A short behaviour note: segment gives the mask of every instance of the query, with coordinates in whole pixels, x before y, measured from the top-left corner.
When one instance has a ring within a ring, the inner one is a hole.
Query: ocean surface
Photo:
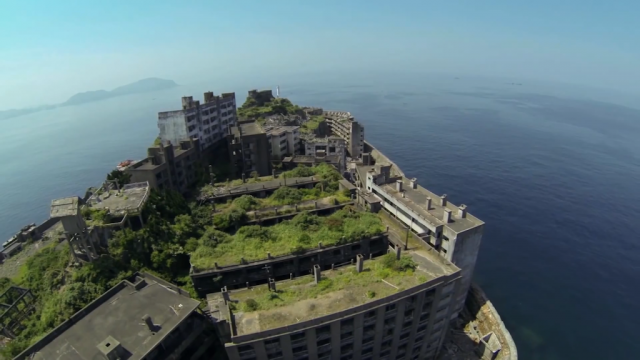
[[[521,359],[640,359],[640,235],[640,188],[640,104],[611,92],[554,84],[512,83],[506,80],[417,75],[359,75],[315,74],[253,85],[281,86],[281,94],[300,104],[349,111],[365,125],[365,138],[391,158],[409,175],[436,193],[447,193],[454,204],[467,203],[471,212],[487,223],[475,276],[497,308],[516,341]],[[82,194],[87,187],[98,185],[120,160],[142,158],[157,135],[156,113],[180,107],[180,96],[191,95],[200,100],[204,91],[236,91],[241,104],[250,85],[230,82],[191,85],[158,92],[135,95],[37,113],[0,122],[0,241],[5,241],[24,224],[46,220],[51,199]]]

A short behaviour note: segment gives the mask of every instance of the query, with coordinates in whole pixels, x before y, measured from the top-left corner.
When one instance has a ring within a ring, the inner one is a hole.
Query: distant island
[[[61,106],[69,106],[78,105],[90,102],[98,101],[120,96],[132,94],[150,92],[172,88],[180,86],[172,80],[156,78],[146,78],[133,83],[118,87],[110,91],[104,90],[89,91],[76,94],[72,96],[65,102],[57,105],[47,105],[23,109],[13,109],[0,111],[0,120],[7,119],[20,116],[45,110],[49,110]]]

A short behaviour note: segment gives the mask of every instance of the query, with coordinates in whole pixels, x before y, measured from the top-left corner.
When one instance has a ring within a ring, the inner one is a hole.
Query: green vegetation
[[[304,212],[297,215],[292,219],[267,228],[254,225],[242,227],[232,236],[210,228],[206,231],[214,236],[205,236],[200,239],[198,248],[192,253],[191,262],[200,269],[212,269],[217,261],[220,266],[240,263],[242,258],[248,261],[266,258],[269,251],[272,256],[303,252],[307,249],[317,247],[319,242],[326,246],[357,241],[362,238],[380,234],[385,230],[377,215],[369,213],[355,212],[350,208],[345,208],[327,217],[321,217]]]
[[[245,102],[237,111],[239,117],[250,119],[263,119],[271,115],[292,115],[301,113],[301,108],[298,106],[291,103],[291,101],[285,98],[275,98],[261,106],[252,98],[248,97]]]
[[[131,174],[116,169],[107,175],[106,179],[109,180],[117,180],[119,186],[121,187],[131,182]]]
[[[324,116],[320,115],[314,115],[316,116],[311,116],[309,120],[303,123],[300,129],[301,133],[311,133],[317,129],[320,125],[320,123],[324,122],[325,120]]]
[[[11,283],[30,289],[35,296],[36,306],[35,313],[23,320],[25,327],[18,337],[7,344],[0,352],[6,358],[12,358],[42,337],[46,333],[78,311],[122,279],[132,274],[131,270],[111,257],[102,257],[90,264],[86,264],[80,268],[72,268],[68,267],[70,256],[68,245],[64,244],[57,248],[50,246],[38,252],[28,259],[22,268],[19,277],[10,281],[5,278],[0,281],[5,286]]]
[[[380,298],[416,285],[423,283],[415,273],[416,265],[411,256],[403,256],[398,261],[392,253],[373,260],[366,260],[364,264],[364,271],[359,273],[351,266],[337,270],[323,272],[323,279],[316,285],[312,276],[308,276],[280,283],[276,292],[269,291],[267,286],[260,286],[247,290],[232,292],[231,299],[240,302],[240,310],[247,312],[270,310],[275,308],[293,305],[303,300],[312,299],[320,299],[323,295],[338,291],[345,291],[363,294],[356,299],[361,303],[371,301],[376,297]],[[343,303],[330,305],[336,307],[352,306],[356,304]],[[280,321],[291,321],[286,318]]]
[[[352,241],[361,237],[380,233],[384,228],[376,215],[367,213],[352,213],[346,209],[324,219],[304,213],[269,229],[253,226],[241,226],[247,220],[247,212],[266,206],[281,205],[329,196],[344,200],[345,195],[338,190],[337,181],[340,177],[336,170],[326,165],[313,168],[292,170],[285,175],[293,177],[303,173],[321,177],[322,182],[312,189],[281,189],[265,200],[248,196],[239,197],[229,204],[215,207],[223,212],[214,214],[214,206],[189,203],[178,193],[170,191],[159,192],[152,190],[142,211],[145,227],[135,231],[128,229],[115,232],[109,243],[108,252],[95,261],[78,267],[70,265],[71,255],[65,242],[41,249],[23,263],[15,279],[0,278],[0,290],[13,284],[31,289],[36,298],[36,311],[23,321],[26,327],[20,335],[0,350],[0,356],[12,358],[123,279],[138,271],[146,271],[166,279],[191,292],[192,296],[197,297],[189,277],[190,259],[198,266],[211,267],[216,260],[221,264],[236,262],[243,256],[248,260],[265,256],[269,250],[274,256],[315,246],[320,241],[327,245]],[[102,224],[110,221],[108,211],[86,207],[81,212],[89,224]],[[237,228],[238,232],[233,236],[220,230]],[[249,300],[247,308],[259,308]],[[253,176],[249,181],[261,181]],[[117,172],[114,177],[124,173]]]
[[[86,222],[90,226],[99,226],[109,222],[110,218],[108,211],[104,209],[99,209],[91,208],[87,206],[84,206],[81,211],[81,213]]]
[[[31,256],[22,266],[17,277],[13,279],[0,278],[0,286],[7,287],[12,284],[31,289],[35,296],[36,304],[36,312],[24,320],[26,328],[16,339],[8,343],[6,347],[0,349],[0,354],[5,358],[13,358],[48,332],[123,279],[130,276],[137,271],[149,271],[177,284],[189,291],[195,296],[188,274],[190,265],[187,248],[196,249],[202,236],[205,232],[203,224],[211,224],[210,211],[207,219],[207,207],[190,208],[182,196],[176,193],[152,191],[143,210],[146,225],[142,230],[134,231],[128,229],[116,232],[110,243],[109,256],[102,256],[92,263],[87,263],[78,268],[69,266],[71,255],[66,242],[45,248]],[[104,221],[105,210],[83,209],[83,215],[93,221]]]

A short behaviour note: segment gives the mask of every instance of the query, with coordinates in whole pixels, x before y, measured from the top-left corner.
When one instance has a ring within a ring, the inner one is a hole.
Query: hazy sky
[[[545,0],[529,1],[462,1],[290,0],[163,1],[129,0],[90,1],[0,0],[0,109],[62,102],[76,92],[112,88],[146,77],[168,78],[183,84],[215,80],[220,77],[246,78],[263,71],[278,74],[339,70],[378,71],[386,69],[527,78],[577,83],[640,93],[640,1]]]

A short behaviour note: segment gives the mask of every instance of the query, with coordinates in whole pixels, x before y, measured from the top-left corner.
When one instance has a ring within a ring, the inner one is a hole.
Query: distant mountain
[[[0,120],[2,120],[20,116],[41,111],[46,110],[52,109],[57,107],[57,105],[45,105],[31,108],[21,109],[13,109],[2,111],[0,111]]]
[[[180,86],[173,81],[157,78],[147,78],[130,84],[115,88],[111,91],[102,90],[82,92],[74,95],[65,102],[58,105],[45,105],[36,107],[21,109],[13,109],[0,111],[0,120],[3,120],[41,111],[53,109],[59,106],[69,106],[92,102],[125,95],[149,92],[171,88]]]
[[[82,104],[84,103],[102,100],[114,97],[125,95],[148,92],[172,88],[179,86],[174,81],[156,78],[147,78],[133,83],[116,88],[111,91],[101,90],[79,93],[74,95],[61,105],[65,106]]]

